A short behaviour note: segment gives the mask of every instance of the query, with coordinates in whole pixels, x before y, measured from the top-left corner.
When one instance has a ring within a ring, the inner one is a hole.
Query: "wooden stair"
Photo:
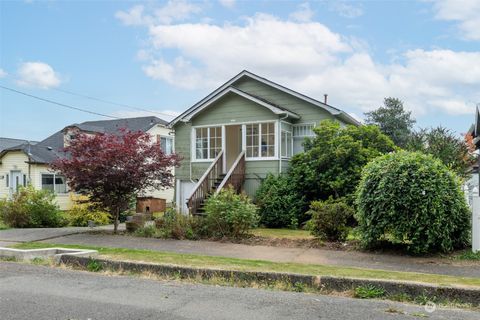
[[[209,167],[197,184],[187,201],[187,205],[191,214],[201,216],[205,215],[205,202],[208,197],[213,194],[218,194],[224,187],[231,186],[238,192],[240,191],[245,179],[245,151],[241,152],[227,173],[223,173],[223,158],[224,154],[222,150]]]

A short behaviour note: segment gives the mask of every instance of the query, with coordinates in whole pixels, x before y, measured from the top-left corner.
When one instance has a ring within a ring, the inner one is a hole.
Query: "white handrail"
[[[244,155],[245,154],[245,150],[243,150],[239,155],[233,164],[224,178],[221,183],[218,187],[215,193],[216,194],[218,194],[225,185],[228,179],[233,173],[241,159]]]
[[[187,199],[187,201],[189,201],[191,197],[192,197],[199,187],[207,177],[210,173],[213,168],[216,164],[219,158],[223,156],[224,151],[222,149],[202,176],[197,183],[193,189],[191,193]]]

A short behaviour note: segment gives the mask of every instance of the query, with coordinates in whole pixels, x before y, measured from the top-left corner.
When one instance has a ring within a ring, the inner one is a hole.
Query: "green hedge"
[[[464,197],[459,179],[438,160],[430,156],[414,152],[401,151],[378,157],[364,167],[360,183],[357,190],[357,218],[362,241],[366,247],[374,247],[385,241],[391,243],[405,245],[410,252],[418,254],[433,252],[449,252],[456,248],[465,246],[469,241],[470,218],[470,212]]]

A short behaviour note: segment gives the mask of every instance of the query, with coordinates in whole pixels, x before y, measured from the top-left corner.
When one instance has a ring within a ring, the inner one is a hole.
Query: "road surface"
[[[312,294],[263,290],[248,288],[238,288],[184,283],[175,281],[161,281],[136,277],[113,276],[55,268],[7,262],[0,262],[0,320],[33,319],[39,320],[68,319],[82,320],[93,319],[105,320],[112,319],[200,319],[204,320],[213,319],[309,319],[352,319],[356,320],[371,319],[420,319],[424,315],[431,319],[470,319],[480,320],[480,313],[462,310],[440,308],[429,314],[420,306],[377,300],[364,300]]]

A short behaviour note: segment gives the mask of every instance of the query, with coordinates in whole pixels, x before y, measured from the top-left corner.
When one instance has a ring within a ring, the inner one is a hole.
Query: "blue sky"
[[[183,111],[241,70],[246,69],[320,100],[328,92],[330,103],[360,118],[364,113],[381,105],[383,97],[394,96],[404,100],[406,108],[413,111],[420,127],[443,125],[460,133],[466,131],[473,120],[475,106],[480,100],[480,0],[397,1],[246,1],[224,0],[184,1],[157,2],[81,1],[7,1],[0,2],[0,85],[65,104],[116,117],[137,116],[149,114],[164,117]],[[8,91],[0,88],[0,136],[40,140],[71,123],[105,118],[100,116],[67,109]],[[117,103],[108,103],[71,94],[66,91]],[[137,108],[151,110],[159,113],[147,113]]]

